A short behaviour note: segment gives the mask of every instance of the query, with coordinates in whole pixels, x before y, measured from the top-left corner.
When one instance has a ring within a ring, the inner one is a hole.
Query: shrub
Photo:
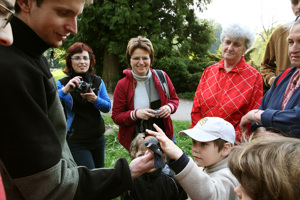
[[[195,92],[201,76],[203,69],[199,64],[195,62],[188,58],[178,57],[166,57],[164,58],[159,60],[156,64],[157,68],[163,70],[167,73],[176,89],[176,92],[179,93],[191,92]]]

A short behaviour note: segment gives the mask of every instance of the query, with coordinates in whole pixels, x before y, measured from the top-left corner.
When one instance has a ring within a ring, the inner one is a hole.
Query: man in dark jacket
[[[2,96],[0,102],[1,118],[0,127],[0,172],[2,176],[6,193],[8,199],[113,199],[132,186],[132,179],[154,167],[153,156],[149,154],[129,164],[124,158],[117,161],[115,168],[90,170],[84,167],[77,167],[66,143],[66,124],[63,109],[58,96],[55,81],[49,70],[46,59],[42,54],[50,47],[59,47],[69,34],[77,32],[77,17],[82,11],[85,3],[91,3],[91,0],[17,0],[16,11],[16,16],[11,23],[14,35],[14,43],[11,47],[0,46],[1,86]]]

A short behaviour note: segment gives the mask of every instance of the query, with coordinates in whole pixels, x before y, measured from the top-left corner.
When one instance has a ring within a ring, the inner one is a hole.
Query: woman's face
[[[242,186],[243,185],[238,185],[240,186],[237,186],[234,190],[237,195],[239,200],[252,200],[247,194]]]
[[[291,30],[289,35],[288,38],[289,50],[288,54],[292,65],[295,67],[296,67],[300,68],[300,24],[295,24]]]
[[[238,39],[234,39],[228,36],[226,36],[222,45],[222,53],[223,57],[226,62],[237,63],[239,62],[242,56],[245,52],[245,39],[242,38]]]
[[[72,67],[76,73],[84,73],[88,71],[90,66],[90,59],[89,54],[88,52],[84,50],[83,52],[74,54],[71,58],[72,63]]]
[[[140,76],[144,76],[147,75],[149,69],[151,64],[151,61],[149,52],[143,49],[139,48],[138,48],[133,51],[133,52],[130,59],[130,64],[134,73]]]

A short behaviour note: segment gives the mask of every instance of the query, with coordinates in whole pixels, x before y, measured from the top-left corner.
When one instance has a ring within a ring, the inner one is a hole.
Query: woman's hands
[[[138,119],[147,120],[152,117],[155,117],[156,111],[152,109],[147,108],[145,109],[138,109],[136,113],[136,115]]]
[[[80,76],[76,76],[70,80],[62,89],[62,91],[66,94],[67,94],[75,90],[76,86],[78,86],[81,80],[81,77]]]
[[[171,113],[171,109],[170,106],[166,105],[162,106],[159,110],[159,114],[161,118],[165,118],[169,117]]]
[[[147,120],[152,117],[152,118],[157,116],[156,115],[158,114],[160,118],[165,118],[169,117],[171,113],[171,108],[167,105],[165,105],[161,107],[158,111],[158,112],[152,109],[147,108],[145,109],[138,109],[136,114],[138,119]]]
[[[92,103],[96,102],[97,98],[98,98],[92,90],[91,88],[90,88],[88,93],[81,93],[81,96],[87,100],[87,101]]]
[[[76,86],[78,86],[80,82],[82,77],[81,76],[77,76],[73,78],[62,88],[62,91],[66,94],[67,94],[75,90]],[[97,100],[97,96],[95,94],[92,90],[90,87],[89,92],[85,93],[81,93],[80,95],[87,100],[87,101],[92,103],[96,101]]]
[[[151,135],[155,136],[160,142],[160,145],[165,154],[171,159],[173,160],[177,160],[182,156],[183,152],[174,142],[170,140],[160,128],[155,124],[153,124],[153,127],[158,131],[156,132],[152,131],[147,129],[146,132]]]

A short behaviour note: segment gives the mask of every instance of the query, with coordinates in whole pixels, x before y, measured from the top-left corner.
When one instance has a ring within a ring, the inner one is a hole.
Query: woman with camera
[[[170,79],[166,73],[158,70],[156,71],[150,68],[154,61],[154,52],[152,44],[150,40],[143,37],[139,36],[129,41],[126,52],[126,57],[127,63],[130,68],[123,71],[125,77],[118,82],[114,92],[114,102],[112,112],[112,118],[115,123],[119,125],[118,141],[128,150],[131,142],[138,133],[145,132],[145,129],[153,129],[153,123],[155,123],[162,129],[163,129],[167,136],[175,142],[174,129],[170,115],[176,111],[179,103],[179,98],[178,98],[174,87]],[[165,87],[162,86],[162,82],[164,78]],[[158,72],[162,72],[160,79]]]
[[[105,147],[105,136],[104,138],[105,127],[103,117],[101,116],[101,112],[108,113],[111,108],[111,103],[103,81],[99,76],[95,75],[95,57],[90,47],[85,44],[80,42],[76,42],[67,50],[65,73],[69,75],[57,81],[59,96],[65,111],[67,123],[67,128],[68,132],[67,137],[67,141],[75,161],[77,165],[84,166],[90,169],[104,167]]]

